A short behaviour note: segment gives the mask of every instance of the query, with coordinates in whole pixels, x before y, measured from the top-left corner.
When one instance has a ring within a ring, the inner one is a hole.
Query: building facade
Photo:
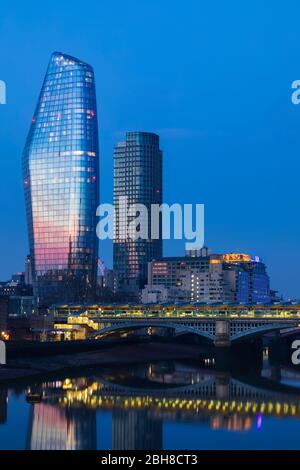
[[[24,281],[24,273],[19,273],[15,275],[12,275],[11,280],[4,282],[0,282],[0,295],[5,295],[9,297],[15,295],[28,296],[32,295],[32,288],[30,285],[26,285]]]
[[[71,56],[56,52],[52,54],[32,122],[23,155],[23,174],[34,294],[40,305],[49,305],[57,302],[85,300],[93,297],[95,287],[98,253],[98,240],[96,234],[96,210],[99,203],[99,166],[98,133],[96,99],[93,69],[85,63]]]
[[[9,297],[5,295],[1,295],[0,293],[0,333],[7,330],[8,315],[9,307]]]
[[[252,258],[245,254],[211,254],[206,250],[202,250],[197,254],[181,257],[164,258],[150,262],[148,268],[148,284],[152,289],[156,286],[168,288],[168,301],[215,302],[238,303],[269,303],[271,298],[270,293],[269,277],[265,266],[258,257]]]
[[[9,299],[9,315],[12,316],[21,316],[30,317],[30,315],[34,314],[34,309],[35,305],[34,298],[33,296],[10,296]]]
[[[118,276],[118,287],[120,291],[135,291],[144,286],[147,281],[147,266],[149,261],[160,258],[162,254],[162,240],[160,235],[157,239],[151,239],[151,204],[162,204],[162,153],[159,147],[159,138],[156,134],[145,132],[127,132],[125,141],[117,144],[114,151],[114,204],[116,212],[113,253],[114,263],[114,269]],[[129,237],[126,230],[133,217],[127,217],[127,209],[134,204],[143,204],[148,210],[146,223],[148,228],[148,237],[133,239]]]
[[[144,304],[160,304],[164,303],[168,301],[169,294],[169,290],[166,287],[158,285],[154,285],[154,286],[148,284],[142,289],[141,296],[141,302]]]

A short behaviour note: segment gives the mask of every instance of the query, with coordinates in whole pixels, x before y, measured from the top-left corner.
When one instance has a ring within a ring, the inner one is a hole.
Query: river
[[[261,369],[248,373],[246,377],[237,372],[226,370],[217,370],[212,357],[198,361],[165,361],[128,366],[90,369],[72,374],[32,379],[1,387],[0,392],[0,449],[104,449],[108,450],[213,449],[299,449],[300,419],[300,372],[277,364],[271,366],[266,359]]]

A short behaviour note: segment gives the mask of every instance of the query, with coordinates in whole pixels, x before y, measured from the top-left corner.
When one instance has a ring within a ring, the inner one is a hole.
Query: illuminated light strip
[[[300,416],[300,404],[291,403],[267,402],[258,403],[249,401],[245,402],[227,401],[223,402],[219,400],[204,400],[198,399],[192,400],[182,399],[153,398],[148,396],[144,397],[140,397],[102,396],[96,396],[90,395],[90,387],[84,391],[68,391],[66,396],[58,400],[61,405],[68,406],[78,403],[83,404],[88,407],[96,408],[98,407],[111,409],[117,407],[133,409],[140,408],[155,409],[159,410],[164,409],[170,409],[184,411],[190,411],[198,413],[205,411],[216,412],[221,415],[224,410],[228,415],[228,410],[235,414],[248,414],[255,415],[259,412],[264,415],[281,416]]]

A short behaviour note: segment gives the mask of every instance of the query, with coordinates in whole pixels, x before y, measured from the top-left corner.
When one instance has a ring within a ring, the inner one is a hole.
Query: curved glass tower
[[[23,174],[34,289],[34,293],[41,305],[45,306],[53,303],[83,301],[92,299],[95,287],[98,253],[98,240],[96,234],[96,211],[99,201],[99,170],[98,133],[96,99],[93,69],[85,63],[73,57],[56,52],[52,54],[27,139],[23,155]]]

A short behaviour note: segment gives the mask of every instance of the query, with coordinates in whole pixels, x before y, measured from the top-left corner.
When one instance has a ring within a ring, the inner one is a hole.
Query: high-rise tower
[[[55,302],[87,300],[92,297],[95,285],[98,254],[98,240],[96,234],[96,211],[99,201],[99,163],[97,113],[94,77],[93,68],[76,58],[56,52],[52,54],[27,139],[23,155],[23,173],[34,291],[41,305],[48,305]]]
[[[127,132],[125,141],[117,144],[114,153],[114,204],[116,211],[116,224],[113,255],[114,259],[114,268],[118,276],[119,290],[130,291],[143,287],[147,280],[147,267],[150,260],[162,257],[162,238],[151,239],[151,204],[162,204],[162,153],[159,147],[159,136],[155,134],[146,132]],[[149,235],[147,239],[141,238],[134,240],[130,238],[125,239],[122,235],[124,231],[122,225],[125,220],[122,214],[122,209],[119,198],[126,198],[128,207],[134,204],[142,204],[148,209],[148,218],[147,222]]]

